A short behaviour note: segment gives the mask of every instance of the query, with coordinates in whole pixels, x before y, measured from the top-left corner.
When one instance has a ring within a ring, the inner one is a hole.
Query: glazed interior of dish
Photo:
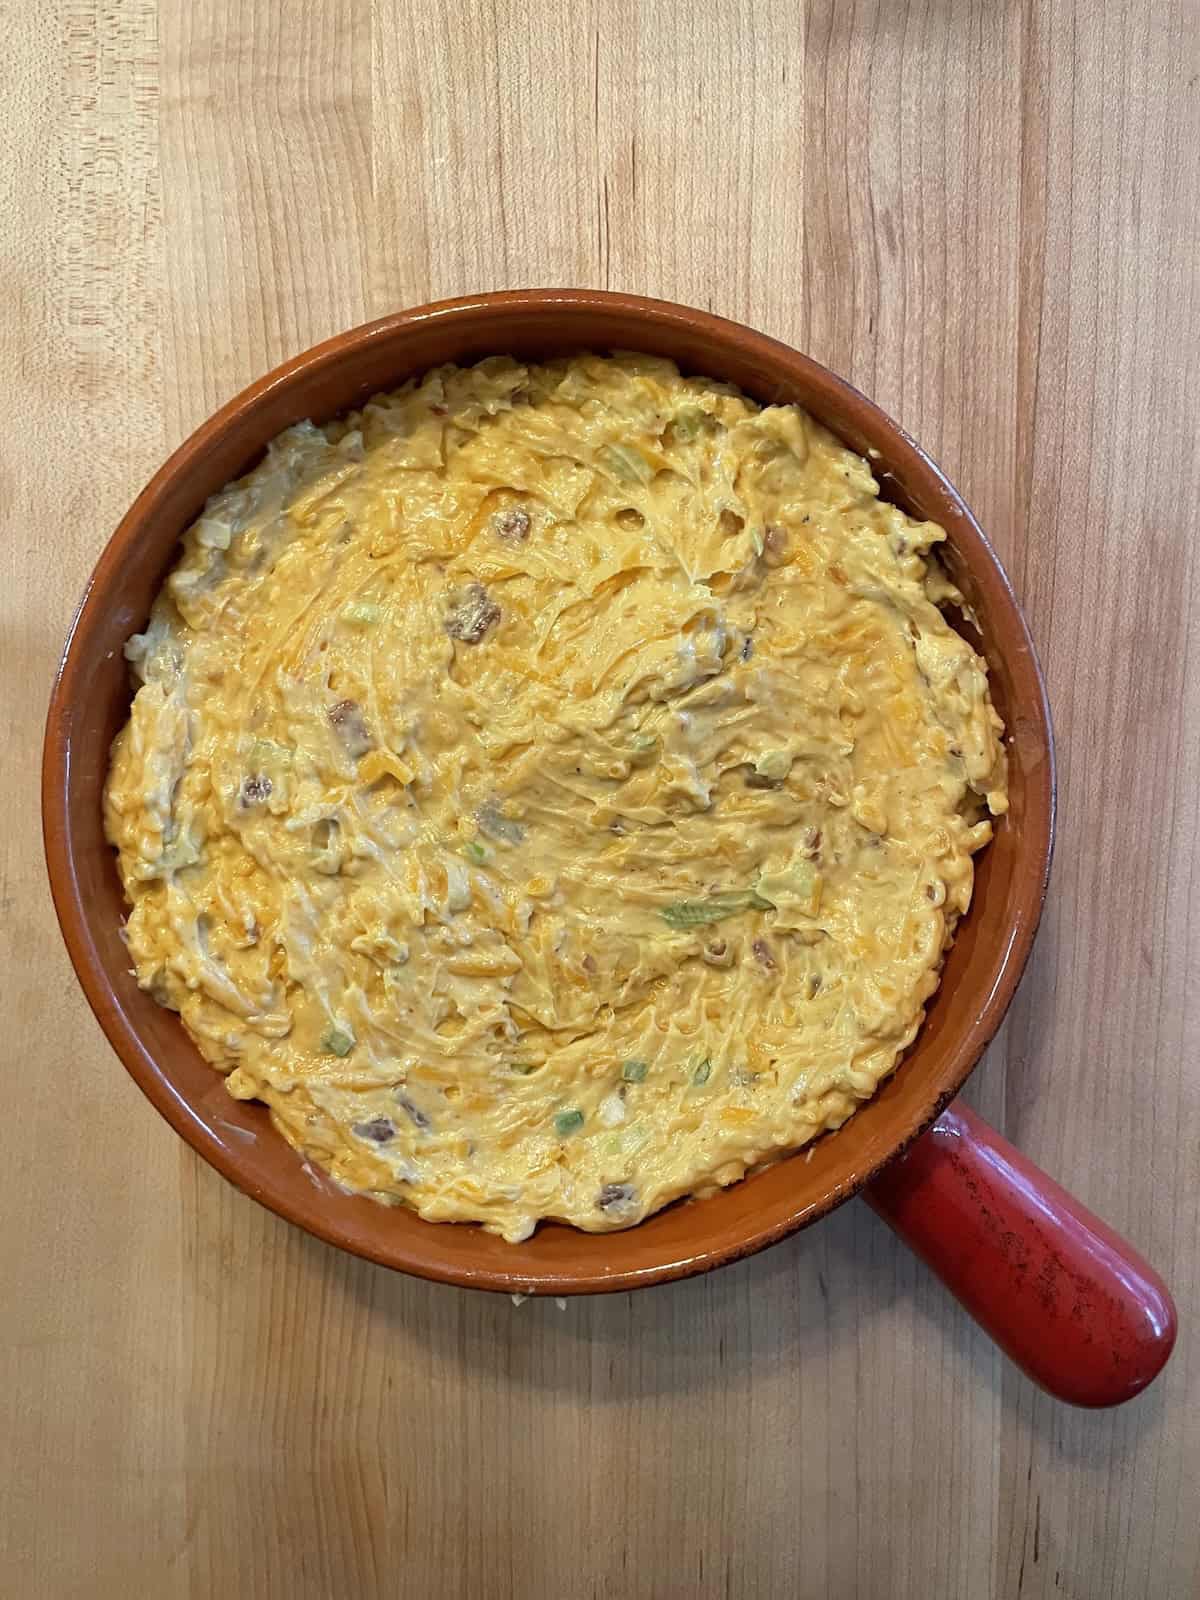
[[[263,1099],[286,1137],[348,1187],[409,1204],[430,1220],[474,1219],[514,1240],[550,1216],[589,1229],[619,1228],[840,1125],[889,1073],[917,1030],[972,884],[972,857],[1006,803],[1003,753],[983,663],[938,608],[958,598],[931,552],[943,533],[880,501],[870,467],[794,406],[761,408],[724,384],[683,376],[661,358],[629,356],[440,369],[329,426],[288,429],[257,469],[208,503],[130,656],[140,684],[106,787],[106,822],[131,906],[126,937],[140,984],[173,1009],[236,1097]]]

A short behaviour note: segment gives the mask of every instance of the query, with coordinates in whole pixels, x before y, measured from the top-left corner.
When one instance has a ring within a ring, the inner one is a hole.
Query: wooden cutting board
[[[706,1596],[1189,1600],[1200,1588],[1197,1157],[1200,1152],[1200,665],[1197,398],[1200,393],[1200,17],[1195,0],[908,0],[512,4],[52,0],[48,7],[0,7],[7,23],[0,119],[0,357],[8,424],[0,431],[3,1003],[0,1198],[0,1593],[17,1597]],[[158,462],[217,404],[278,360],[343,327],[406,304],[483,287],[594,284],[674,297],[754,323],[843,372],[906,424],[960,484],[1006,560],[1043,655],[1061,744],[1061,835],[1048,919],[1006,1031],[971,1084],[970,1099],[1168,1273],[1180,1304],[1182,1340],[1163,1381],[1119,1414],[1073,1414],[1033,1392],[861,1205],[761,1257],[699,1282],[560,1307],[470,1295],[392,1276],[315,1244],[235,1193],[183,1148],[128,1082],[75,991],[44,889],[34,797],[48,682],[78,593],[113,523]]]

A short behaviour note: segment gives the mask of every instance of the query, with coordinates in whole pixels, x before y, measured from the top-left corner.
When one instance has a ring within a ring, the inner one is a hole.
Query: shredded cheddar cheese
[[[627,354],[526,366],[505,358],[436,371],[323,428],[301,423],[275,440],[261,465],[208,503],[130,656],[140,685],[113,753],[105,816],[130,902],[127,939],[140,984],[173,1009],[236,1097],[263,1099],[285,1137],[344,1184],[438,1220],[474,1219],[512,1240],[552,1217],[589,1229],[619,1228],[839,1126],[893,1068],[917,1031],[972,885],[972,858],[1005,805],[1005,762],[983,662],[938,608],[958,599],[931,551],[944,534],[882,501],[869,467],[795,406],[765,406],[655,358]]]

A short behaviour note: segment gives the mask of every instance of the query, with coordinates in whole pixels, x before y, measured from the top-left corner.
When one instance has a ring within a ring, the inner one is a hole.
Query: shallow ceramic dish
[[[1162,1367],[1174,1336],[1174,1310],[1163,1284],[1132,1251],[970,1114],[954,1110],[921,1138],[962,1084],[1004,1017],[1032,944],[1046,888],[1054,819],[1054,769],[1048,709],[1032,642],[1004,572],[962,499],[920,448],[863,396],[812,360],[743,326],[673,304],[593,291],[536,290],[477,296],[400,313],[341,335],[281,366],[226,405],[176,451],[134,503],[96,565],[71,630],[50,704],[43,770],[43,819],[52,891],[70,955],[100,1024],[132,1076],[165,1118],[202,1156],[246,1193],[325,1240],[390,1267],[468,1287],[550,1294],[628,1289],[698,1272],[743,1257],[807,1225],[870,1184],[868,1198],[936,1268],[1014,1357],[1051,1390],[1085,1405],[1111,1403],[1137,1392]],[[275,434],[303,417],[321,421],[430,366],[500,353],[532,356],[616,347],[669,355],[686,370],[729,380],[762,402],[798,402],[872,463],[885,497],[947,529],[949,567],[979,621],[994,699],[1008,730],[1010,810],[976,863],[975,892],[922,1031],[896,1074],[838,1133],[710,1198],[675,1204],[629,1231],[590,1235],[549,1224],[521,1244],[508,1244],[472,1225],[438,1224],[343,1193],[297,1158],[257,1104],[236,1103],[187,1038],[178,1018],[135,987],[120,934],[125,902],[100,815],[109,745],[128,714],[130,683],[121,647],[144,622],[185,529],[212,493],[249,468]]]

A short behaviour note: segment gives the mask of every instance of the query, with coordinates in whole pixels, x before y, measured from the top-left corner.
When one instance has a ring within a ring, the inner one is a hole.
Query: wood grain
[[[5,830],[0,840],[0,971],[9,1044],[0,1246],[0,1593],[36,1596],[801,1596],[824,1600],[957,1596],[1188,1600],[1200,1590],[1197,1376],[1200,973],[1200,637],[1197,632],[1200,345],[1200,20],[1193,0],[856,0],[855,5],[509,0],[470,10],[442,1],[60,0],[36,11],[0,3],[9,49],[0,199],[0,347],[13,425],[0,438]],[[667,295],[753,322],[842,371],[901,419],[961,485],[1008,562],[1043,653],[1060,741],[1063,822],[1048,921],[1007,1027],[969,1089],[979,1108],[1148,1252],[1173,1281],[1184,1331],[1172,1367],[1148,1395],[1114,1415],[1070,1413],[1032,1391],[863,1207],[848,1206],[808,1234],[713,1277],[634,1296],[524,1306],[407,1281],[332,1253],[242,1199],[173,1140],[123,1075],[74,990],[43,884],[34,791],[44,699],[73,604],[110,527],[159,459],[220,400],[282,357],[352,322],[425,298],[521,283],[597,284]]]

